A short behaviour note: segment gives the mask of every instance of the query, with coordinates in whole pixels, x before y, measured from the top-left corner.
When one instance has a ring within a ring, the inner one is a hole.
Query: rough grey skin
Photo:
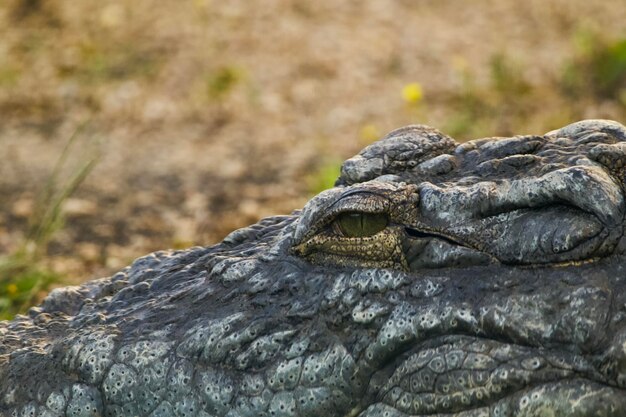
[[[344,163],[338,186],[313,198],[302,211],[289,216],[272,217],[233,233],[215,247],[149,254],[113,277],[53,291],[41,305],[10,322],[0,322],[0,414],[4,416],[251,416],[399,417],[404,416],[626,416],[626,242],[623,235],[625,205],[626,127],[611,121],[583,121],[542,136],[482,139],[459,145],[433,128],[412,126],[397,130]]]

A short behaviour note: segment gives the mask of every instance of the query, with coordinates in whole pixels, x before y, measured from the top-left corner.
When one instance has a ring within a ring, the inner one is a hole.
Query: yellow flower
[[[14,295],[18,292],[18,288],[16,284],[12,283],[7,285],[6,290],[9,295]]]
[[[402,92],[403,99],[410,104],[416,104],[423,99],[423,90],[421,84],[414,82],[416,83],[410,83],[403,87]]]

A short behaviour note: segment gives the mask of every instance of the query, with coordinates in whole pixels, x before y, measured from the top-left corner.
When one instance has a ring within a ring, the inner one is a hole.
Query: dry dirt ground
[[[333,168],[335,160],[345,159],[388,130],[410,123],[427,123],[464,138],[480,134],[541,133],[580,117],[612,117],[625,122],[624,100],[594,100],[572,107],[552,86],[584,46],[585,33],[598,33],[608,39],[625,37],[626,1],[549,0],[481,0],[469,3],[449,0],[350,1],[320,0],[211,1],[149,0],[128,1],[62,0],[5,0],[0,5],[0,254],[13,252],[22,240],[35,202],[73,132],[83,124],[68,160],[67,174],[96,152],[99,158],[96,167],[64,207],[66,222],[47,248],[46,264],[72,282],[108,274],[140,255],[157,249],[213,244],[230,231],[268,215],[282,213],[301,207]],[[484,90],[497,93],[476,94],[492,105],[483,119],[472,120],[473,105],[458,99],[467,89]],[[419,83],[424,95],[405,96],[411,83]],[[508,69],[498,76],[498,62]]]

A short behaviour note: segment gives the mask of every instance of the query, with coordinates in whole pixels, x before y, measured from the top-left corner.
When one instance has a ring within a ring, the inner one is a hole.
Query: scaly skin
[[[322,416],[329,417],[472,416],[626,416],[626,270],[623,231],[625,204],[626,128],[612,121],[583,121],[543,136],[478,140],[460,145],[433,129],[417,125],[397,130],[346,162],[336,187],[312,199],[300,213],[267,219],[233,233],[217,246],[150,254],[114,276],[75,287],[54,290],[42,304],[10,322],[0,322],[0,416]]]

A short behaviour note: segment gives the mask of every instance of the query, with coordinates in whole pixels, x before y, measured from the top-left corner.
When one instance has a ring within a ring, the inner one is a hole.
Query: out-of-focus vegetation
[[[309,188],[309,192],[313,195],[315,195],[334,186],[335,182],[339,176],[342,161],[338,159],[324,161],[319,164],[316,170],[311,174],[307,178]]]
[[[332,186],[343,161],[392,129],[411,123],[429,124],[460,140],[516,134],[540,134],[581,118],[610,118],[626,122],[626,3],[615,0],[595,4],[584,0],[545,0],[541,1],[485,0],[464,8],[451,1],[348,2],[287,0],[245,1],[107,0],[8,0],[0,3],[0,161],[0,309],[5,318],[39,298],[49,281],[59,285],[113,272],[139,256],[153,250],[216,242],[229,231],[265,216],[300,208],[310,196]],[[91,120],[90,130],[104,137],[99,165],[92,170],[92,154],[78,155],[74,166],[54,175],[68,138],[83,120]]]
[[[210,98],[217,100],[223,99],[243,78],[243,74],[241,70],[235,67],[225,67],[219,69],[214,73],[207,77],[207,93]]]
[[[577,55],[564,67],[560,82],[560,86],[565,95],[575,100],[609,100],[617,102],[626,107],[626,38],[608,39],[597,33],[581,32],[575,40]]]
[[[473,70],[465,65],[459,65],[459,76],[461,80],[461,88],[447,97],[448,105],[454,110],[444,130],[456,137],[478,137],[487,136],[493,131],[505,136],[525,129],[524,125],[530,120],[543,126],[545,130],[558,127],[571,121],[594,116],[588,114],[591,108],[611,107],[617,116],[626,114],[626,38],[608,39],[598,34],[593,34],[582,31],[571,40],[574,54],[555,74],[542,83],[534,84],[524,77],[528,64],[520,62],[505,54],[492,55],[490,66],[490,78],[486,85],[477,85]]]
[[[80,132],[78,131],[67,142],[46,182],[38,193],[38,197],[29,219],[27,229],[23,240],[17,244],[15,251],[0,256],[0,320],[10,318],[18,312],[22,312],[44,293],[50,284],[63,278],[45,263],[49,243],[56,233],[64,227],[63,205],[90,173],[97,161],[97,154],[92,151],[88,154],[83,154],[77,164],[68,164],[68,158]]]
[[[617,115],[626,115],[626,38],[609,39],[600,34],[581,31],[571,39],[574,55],[557,72],[541,84],[534,84],[523,75],[528,71],[527,64],[518,61],[504,53],[494,54],[490,59],[487,83],[477,82],[477,73],[463,60],[456,60],[455,65],[460,88],[448,92],[433,100],[444,102],[448,115],[441,129],[454,138],[478,138],[497,134],[502,136],[525,132],[525,125],[531,119],[546,131],[586,117],[589,108],[611,106]],[[422,119],[428,119],[428,98],[424,97],[424,88],[417,82],[410,82],[401,89],[401,96],[411,110]],[[332,185],[340,171],[341,161],[323,162],[310,180],[310,191],[313,195]],[[371,135],[373,125],[366,125],[361,132],[366,144],[380,138],[379,134]]]

